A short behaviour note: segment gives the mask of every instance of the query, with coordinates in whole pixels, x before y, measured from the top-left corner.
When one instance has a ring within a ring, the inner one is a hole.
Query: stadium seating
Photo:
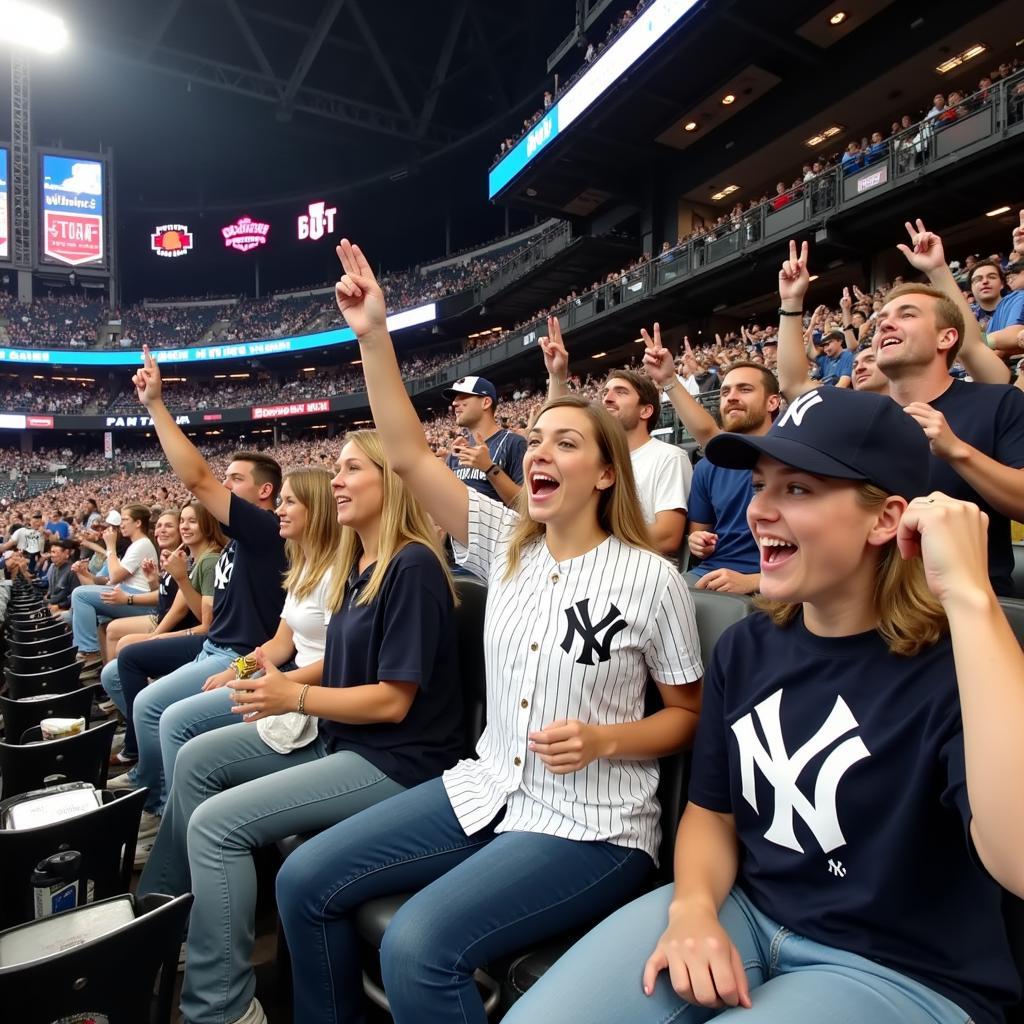
[[[112,742],[117,725],[116,721],[108,721],[75,735],[42,742],[27,742],[16,744],[0,742],[0,796],[5,799],[47,786],[79,781],[90,783],[98,790],[105,789]]]
[[[44,719],[57,717],[66,718],[85,718],[86,729],[90,728],[94,701],[105,697],[99,683],[62,693],[47,695],[46,699],[16,700],[0,695],[0,714],[3,718],[4,742],[15,745],[25,742],[24,736],[27,731],[39,726]]]

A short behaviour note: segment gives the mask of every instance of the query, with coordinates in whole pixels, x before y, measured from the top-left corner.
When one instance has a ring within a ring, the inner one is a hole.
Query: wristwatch
[[[485,476],[495,476],[501,472],[501,467],[496,463],[492,463],[492,466],[488,468],[485,472]]]

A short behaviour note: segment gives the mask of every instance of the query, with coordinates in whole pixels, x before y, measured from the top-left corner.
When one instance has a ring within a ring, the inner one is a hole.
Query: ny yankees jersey
[[[960,705],[949,637],[911,658],[892,655],[877,632],[838,638],[811,635],[800,619],[781,629],[759,613],[730,628],[709,657],[689,791],[689,800],[712,811],[733,814],[742,852],[737,883],[763,913],[800,935],[869,958],[916,979],[952,1000],[980,1023],[1003,1019],[996,1006],[1016,999],[1019,984],[1009,951],[1001,911],[1001,890],[982,867],[972,845]]]
[[[504,806],[507,812],[496,830],[536,832],[583,841],[605,841],[646,851],[656,862],[660,835],[657,761],[598,760],[572,775],[554,775],[528,747],[528,733],[565,718],[608,725],[641,720],[648,674],[663,684],[695,683],[701,676],[700,652],[691,599],[678,573],[665,559],[610,538],[583,556],[556,563],[542,539],[524,550],[518,573],[504,581],[508,538],[518,514],[474,491],[469,492],[469,547],[455,546],[459,563],[488,583],[484,641],[487,681],[487,726],[477,746],[478,760],[464,760],[444,774],[445,787],[460,823],[469,835],[487,825]]]

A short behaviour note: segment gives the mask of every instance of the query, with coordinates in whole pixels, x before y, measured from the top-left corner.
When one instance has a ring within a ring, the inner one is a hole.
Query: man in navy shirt
[[[457,425],[465,432],[454,444],[446,461],[449,468],[468,486],[495,500],[511,505],[519,494],[523,480],[522,463],[527,443],[523,437],[498,425],[494,415],[497,402],[496,390],[492,382],[479,376],[467,376],[457,381],[443,393],[450,398]]]
[[[694,467],[688,506],[690,553],[702,562],[686,574],[686,581],[699,589],[748,594],[757,592],[760,584],[760,554],[746,521],[746,512],[752,493],[750,471],[717,468],[704,459]],[[721,429],[712,417],[683,387],[675,386],[672,354],[644,330],[645,353],[644,362],[648,372],[656,381],[668,380],[662,387],[687,430],[703,446],[722,430],[754,435],[767,433],[780,404],[779,386],[775,376],[760,363],[737,361],[725,369],[720,394]]]
[[[282,582],[287,562],[274,508],[281,483],[280,465],[263,453],[237,452],[221,483],[206,462],[178,426],[162,401],[160,371],[147,348],[144,367],[133,378],[140,398],[148,411],[172,471],[218,521],[230,541],[221,554],[215,572],[213,623],[205,637],[186,629],[186,636],[160,639],[132,645],[118,655],[118,672],[123,688],[135,691],[134,716],[140,761],[122,782],[118,778],[110,788],[150,787],[140,840],[156,834],[177,749],[192,735],[239,721],[229,710],[233,702],[228,690],[221,688],[192,713],[168,714],[171,708],[202,692],[205,681],[251,651],[276,632],[285,596]],[[137,687],[132,680],[154,678],[149,686]]]

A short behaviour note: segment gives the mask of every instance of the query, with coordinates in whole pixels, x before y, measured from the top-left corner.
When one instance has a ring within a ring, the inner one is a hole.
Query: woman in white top
[[[379,803],[314,838],[289,857],[278,876],[278,907],[292,957],[296,1021],[354,1022],[362,1019],[359,953],[352,915],[361,902],[388,893],[419,889],[388,927],[380,952],[385,986],[395,1024],[486,1021],[472,972],[485,962],[597,917],[636,893],[655,862],[659,838],[658,758],[689,744],[696,726],[700,688],[701,665],[690,597],[676,570],[652,550],[636,497],[626,438],[620,425],[599,407],[569,396],[546,404],[530,429],[524,462],[525,488],[514,511],[467,488],[432,455],[403,383],[386,325],[384,296],[361,252],[344,240],[338,250],[344,273],[336,289],[339,307],[357,336],[373,415],[393,468],[455,543],[458,559],[488,584],[485,641],[488,723],[477,747],[478,759],[462,761],[439,778]],[[645,719],[644,702],[649,675],[653,677],[665,707]]]
[[[146,559],[155,561],[158,557],[157,550],[149,536],[150,508],[141,504],[130,504],[121,509],[119,526],[110,525],[103,533],[103,540],[107,550],[108,586],[118,585],[125,594],[146,594],[149,590],[149,585],[141,566]],[[99,641],[97,634],[97,616],[116,618],[149,614],[148,607],[131,605],[111,605],[104,603],[101,596],[106,587],[91,585],[79,586],[72,594],[71,607],[71,624],[75,643],[78,648],[78,656],[86,670],[98,668],[100,663]],[[122,557],[117,554],[118,533],[130,543]]]

